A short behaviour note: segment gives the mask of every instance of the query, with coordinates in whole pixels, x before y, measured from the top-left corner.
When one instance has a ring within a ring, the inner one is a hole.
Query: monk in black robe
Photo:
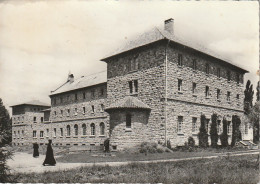
[[[38,148],[39,150],[39,145],[36,143],[34,143],[33,146],[34,151],[33,152],[33,157],[39,157],[39,152]]]
[[[46,157],[44,161],[43,166],[48,165],[55,166],[56,162],[54,156],[52,146],[51,147],[52,140],[49,140],[49,142],[47,148]]]

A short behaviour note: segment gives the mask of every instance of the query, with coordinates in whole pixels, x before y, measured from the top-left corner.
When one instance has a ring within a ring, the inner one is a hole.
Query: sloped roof
[[[106,110],[119,109],[143,109],[150,110],[151,108],[146,104],[137,98],[132,96],[127,96],[123,98],[124,99],[119,100],[116,102],[112,104],[104,110],[108,111]]]
[[[107,81],[107,72],[105,71],[103,71],[98,73],[86,76],[83,76],[79,78],[74,80],[74,82],[70,82],[68,81],[55,90],[51,92],[50,96],[53,95],[61,93],[78,89],[87,87],[92,86],[103,83],[106,83]]]
[[[22,105],[30,105],[43,106],[50,107],[50,105],[39,101],[40,100],[34,100],[30,101],[23,103],[10,106],[10,107]]]
[[[137,48],[141,47],[160,40],[166,39],[179,44],[186,46],[210,56],[214,57],[232,65],[246,72],[248,72],[248,71],[239,66],[220,55],[206,48],[201,45],[189,42],[184,40],[185,39],[180,38],[175,35],[171,34],[167,31],[163,29],[156,27],[154,27],[154,28],[136,37],[132,40],[127,42],[122,46],[121,47],[105,57],[106,58],[100,59],[103,61],[107,60],[109,58],[117,55],[131,50]]]

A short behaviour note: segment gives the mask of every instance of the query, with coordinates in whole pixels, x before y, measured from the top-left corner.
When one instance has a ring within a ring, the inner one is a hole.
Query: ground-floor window
[[[91,135],[95,135],[95,124],[93,122],[91,125]]]
[[[40,137],[43,137],[44,133],[44,131],[40,131]]]
[[[78,125],[76,125],[78,124],[74,125],[75,136],[78,136]]]
[[[82,132],[83,130],[82,135],[86,135],[86,124],[83,124],[82,127]]]
[[[56,128],[54,128],[54,137],[56,137]]]
[[[192,131],[194,134],[197,130],[197,119],[198,118],[194,117],[192,119]]]
[[[67,125],[67,136],[70,136],[70,127],[71,126]]]
[[[105,126],[103,122],[101,122],[100,125],[100,135],[104,135],[105,133]]]
[[[34,130],[33,133],[33,137],[36,137],[36,130]]]
[[[183,118],[183,116],[178,116],[177,132],[179,133],[182,132]]]
[[[60,136],[63,136],[63,128],[60,128]]]

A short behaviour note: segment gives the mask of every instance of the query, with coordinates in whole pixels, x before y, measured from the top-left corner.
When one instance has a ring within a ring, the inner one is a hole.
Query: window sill
[[[231,102],[229,101],[226,103],[231,104]]]
[[[44,139],[44,137],[40,137],[40,139]]]
[[[78,136],[73,136],[73,138],[78,138]]]
[[[183,91],[178,91],[178,94],[183,94]]]
[[[185,133],[179,132],[177,132],[177,135],[183,136],[184,134]]]
[[[56,136],[53,136],[54,139],[56,139]]]
[[[66,138],[70,138],[72,136],[66,136]]]
[[[125,128],[125,132],[132,132],[132,128]]]
[[[131,93],[128,95],[133,96],[138,96],[138,93]]]
[[[197,94],[194,94],[191,96],[196,97],[197,97]]]
[[[82,138],[87,137],[87,135],[83,135],[80,137],[84,137]]]
[[[219,102],[221,102],[221,100],[219,99],[216,100]]]
[[[37,137],[33,137],[33,139],[37,139]],[[18,137],[18,139],[19,139],[19,138]]]
[[[104,135],[99,135],[99,137],[107,137]]]
[[[63,138],[63,136],[60,136],[60,138]]]
[[[205,97],[206,99],[210,99],[210,97]]]
[[[97,136],[93,135],[88,136],[91,138],[95,138]]]

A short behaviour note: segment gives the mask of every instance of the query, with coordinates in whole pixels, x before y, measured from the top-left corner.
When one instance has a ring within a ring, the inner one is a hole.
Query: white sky
[[[163,26],[164,19],[174,18],[174,34],[190,42],[200,44],[250,71],[246,76],[245,80],[250,79],[253,83],[255,89],[258,78],[255,71],[259,68],[259,17],[258,13],[259,7],[258,2],[229,2],[224,1],[218,2],[160,1],[67,1],[53,0],[49,1],[30,1],[21,0],[17,1],[0,1],[0,97],[7,106],[36,99],[50,104],[49,93],[66,81],[69,71],[78,77],[106,70],[106,64],[99,60],[119,47],[130,37],[148,30],[154,26]]]

